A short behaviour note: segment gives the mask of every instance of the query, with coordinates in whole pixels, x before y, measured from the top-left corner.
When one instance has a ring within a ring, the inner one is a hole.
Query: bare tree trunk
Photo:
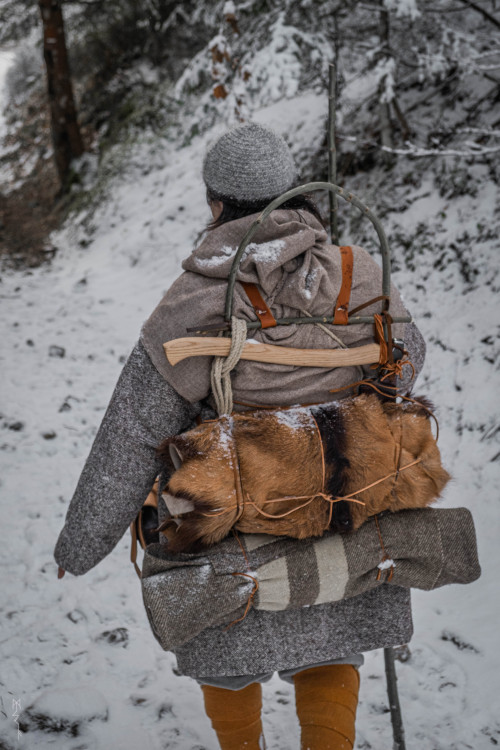
[[[71,160],[82,155],[84,148],[77,120],[76,111],[69,69],[61,4],[61,0],[39,0],[43,26],[44,56],[47,72],[48,95],[51,117],[51,129],[55,160],[62,188],[66,184],[69,174]]]
[[[393,149],[392,127],[390,115],[390,103],[384,100],[385,85],[385,77],[381,82],[379,88],[379,114],[382,146]],[[379,32],[381,52],[380,59],[388,59],[391,57],[389,36],[390,31],[389,24],[389,12],[384,6],[383,0],[379,0],[380,9],[379,18]],[[391,154],[387,152],[384,155],[384,161],[388,167],[392,163],[393,159]]]
[[[401,131],[404,142],[410,137],[411,131],[406,117],[402,111],[397,98],[395,95],[392,103],[394,110],[400,124]]]

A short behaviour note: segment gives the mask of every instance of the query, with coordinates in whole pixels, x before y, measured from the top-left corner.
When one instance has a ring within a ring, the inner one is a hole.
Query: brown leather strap
[[[276,320],[259,291],[257,285],[246,282],[240,282],[252,305],[259,320],[260,320],[262,329],[277,326]]]
[[[141,570],[137,564],[137,530],[136,526],[137,520],[136,518],[131,524],[130,528],[131,534],[131,546],[130,557],[131,561],[134,565],[137,574],[139,578],[142,578]]]
[[[342,267],[342,284],[335,304],[333,325],[346,325],[348,322],[348,308],[350,297],[352,284],[353,270],[353,255],[351,246],[342,246],[340,248]]]
[[[388,363],[393,363],[392,329],[392,318],[389,313],[384,313],[380,314],[374,314],[375,336],[375,340],[380,346],[379,366],[385,365]],[[384,328],[384,321],[385,323],[385,331]]]
[[[153,507],[158,508],[158,503],[159,481],[159,477],[157,477],[150,492],[147,497],[143,505],[143,507],[149,506]]]
[[[138,541],[143,549],[147,547],[142,528],[142,507],[136,518],[130,525],[131,539],[131,544],[130,557],[131,561],[134,565],[137,575],[141,578],[142,576],[141,571],[137,563]],[[157,478],[143,505],[143,508],[149,506],[158,508],[158,497],[159,479]]]

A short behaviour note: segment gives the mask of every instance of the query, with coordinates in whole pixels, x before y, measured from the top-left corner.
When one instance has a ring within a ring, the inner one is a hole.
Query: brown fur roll
[[[167,491],[163,496],[173,520],[161,526],[169,538],[171,551],[191,550],[219,542],[232,528],[249,533],[264,533],[302,538],[321,535],[329,528],[345,531],[358,528],[367,518],[383,511],[426,507],[438,497],[450,477],[441,464],[439,451],[432,433],[427,411],[418,404],[383,403],[374,395],[367,394],[317,407],[247,412],[205,423],[160,445],[159,456],[172,472]],[[362,501],[364,505],[339,499],[347,496]]]

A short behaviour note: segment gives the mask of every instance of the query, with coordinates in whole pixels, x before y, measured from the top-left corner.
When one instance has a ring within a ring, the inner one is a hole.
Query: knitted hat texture
[[[272,130],[255,123],[251,123],[236,127],[223,134],[207,152],[203,165],[203,178],[208,189],[221,200],[252,202],[274,198],[291,188],[297,179],[297,171],[291,152],[283,138]]]

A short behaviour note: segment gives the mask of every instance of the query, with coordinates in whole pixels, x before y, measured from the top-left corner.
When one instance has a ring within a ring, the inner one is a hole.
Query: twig
[[[458,156],[462,157],[475,156],[481,156],[500,152],[500,146],[488,148],[489,147],[478,147],[478,150],[463,151],[459,150],[447,149],[442,150],[438,149],[427,149],[414,146],[411,148],[404,149],[390,148],[382,145],[381,150],[389,152],[397,155],[417,157],[442,156]]]
[[[498,28],[500,28],[500,21],[487,11],[477,4],[471,0],[457,0],[466,5],[480,13],[484,18],[488,20]]]
[[[457,156],[462,157],[481,156],[500,152],[500,146],[492,147],[482,147],[477,144],[477,149],[471,150],[445,149],[428,149],[416,146],[410,143],[408,148],[403,149],[391,148],[385,146],[381,146],[374,141],[364,140],[366,141],[359,140],[354,136],[350,136],[337,133],[337,138],[350,142],[362,147],[370,147],[370,148],[389,152],[396,155],[420,158],[434,156]]]
[[[470,127],[465,128],[461,128],[454,131],[451,135],[458,134],[474,134],[485,135],[495,137],[500,137],[500,130],[476,128]],[[442,130],[437,132],[443,132]]]
[[[337,67],[335,63],[329,65],[329,110],[328,147],[328,178],[331,183],[336,183],[337,175],[337,165],[335,138],[336,98],[337,93],[336,89]],[[337,194],[329,191],[330,223],[331,244],[338,245],[338,203]]]

